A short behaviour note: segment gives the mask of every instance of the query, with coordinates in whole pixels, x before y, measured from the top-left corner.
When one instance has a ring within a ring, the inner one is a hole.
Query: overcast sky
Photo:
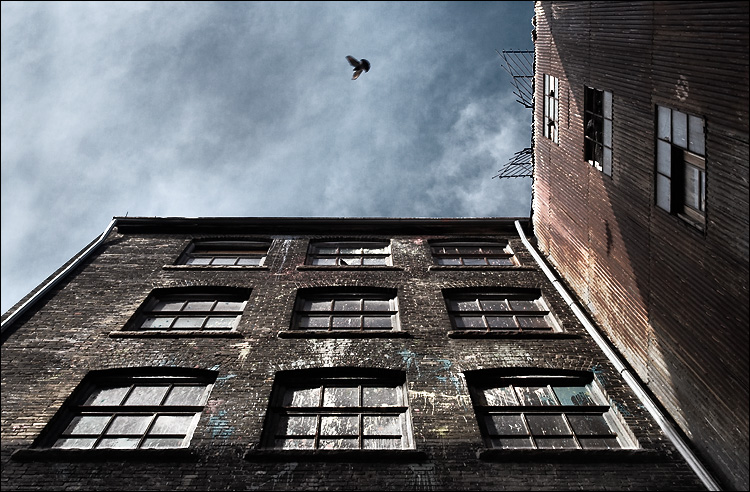
[[[530,215],[530,178],[492,179],[516,152],[530,146],[531,111],[517,102],[498,50],[531,49],[533,2],[153,2],[2,2],[2,313],[8,309],[107,228],[114,216],[403,217],[489,217]],[[369,59],[373,68],[355,81],[345,55]]]

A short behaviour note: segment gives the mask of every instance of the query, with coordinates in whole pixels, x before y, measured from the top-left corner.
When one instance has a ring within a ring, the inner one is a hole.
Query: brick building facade
[[[704,484],[597,343],[525,245],[529,219],[369,219],[141,218],[121,217],[58,276],[39,298],[25,299],[3,316],[2,373],[2,486],[4,490],[390,490],[460,490],[581,489],[704,490]]]
[[[749,100],[749,8],[747,2],[641,2],[566,1],[535,3],[535,76],[533,229],[541,250],[672,417],[725,488],[748,490],[749,440],[748,292],[750,219],[748,110]]]

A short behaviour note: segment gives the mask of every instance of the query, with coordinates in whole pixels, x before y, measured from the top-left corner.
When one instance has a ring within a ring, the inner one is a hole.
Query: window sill
[[[166,270],[269,270],[269,266],[241,265],[164,265],[162,268]]]
[[[506,332],[496,331],[488,332],[484,331],[452,330],[447,333],[449,338],[458,339],[506,339],[511,338],[516,339],[520,338],[531,339],[577,339],[581,337],[575,334],[562,332],[518,332],[510,331]]]
[[[190,448],[168,449],[137,449],[133,450],[113,449],[71,449],[45,448],[43,449],[22,449],[15,451],[12,455],[13,461],[28,462],[105,462],[109,461],[124,462],[198,462],[198,457]]]
[[[187,330],[178,332],[174,331],[153,330],[147,331],[114,331],[109,333],[110,338],[223,338],[243,338],[242,334],[236,331],[209,331],[199,330],[191,331]]]
[[[478,265],[474,266],[456,265],[433,265],[428,267],[428,271],[435,271],[476,270],[507,270],[511,271],[522,270],[535,270],[535,266],[517,265]]]
[[[264,449],[260,450],[249,450],[245,454],[243,459],[254,462],[298,462],[302,461],[319,462],[365,462],[370,463],[381,462],[412,463],[423,462],[427,460],[427,456],[425,452],[413,450],[386,449],[378,450],[293,450]]]
[[[279,332],[279,338],[307,338],[320,339],[343,338],[409,338],[412,336],[408,333],[403,331],[347,331],[343,330],[337,331],[318,331],[288,330]]]
[[[597,462],[654,462],[666,459],[665,454],[654,450],[637,449],[509,449],[484,449],[477,452],[477,458],[483,461],[492,462],[532,462],[536,461],[551,462],[576,462],[580,463]]]
[[[389,265],[299,265],[295,268],[300,271],[304,271],[309,270],[316,271],[332,270],[336,271],[349,270],[364,270],[387,271],[403,271],[403,268]]]

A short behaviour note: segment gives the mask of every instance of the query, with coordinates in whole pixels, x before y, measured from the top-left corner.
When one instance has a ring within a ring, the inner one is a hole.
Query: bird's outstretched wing
[[[355,70],[352,77],[352,80],[356,80],[362,73],[363,71],[360,67],[360,69]]]
[[[347,55],[346,58],[353,67],[357,67],[360,64],[358,60],[351,56]]]

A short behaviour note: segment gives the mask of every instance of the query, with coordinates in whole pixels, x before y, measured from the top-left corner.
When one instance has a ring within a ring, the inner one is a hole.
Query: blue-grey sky
[[[114,216],[441,217],[529,216],[531,179],[492,179],[514,154],[530,144],[531,112],[518,103],[497,51],[534,48],[530,36],[534,2],[2,2],[2,313],[8,309],[102,232]],[[354,82],[345,55],[369,59],[373,68]]]

